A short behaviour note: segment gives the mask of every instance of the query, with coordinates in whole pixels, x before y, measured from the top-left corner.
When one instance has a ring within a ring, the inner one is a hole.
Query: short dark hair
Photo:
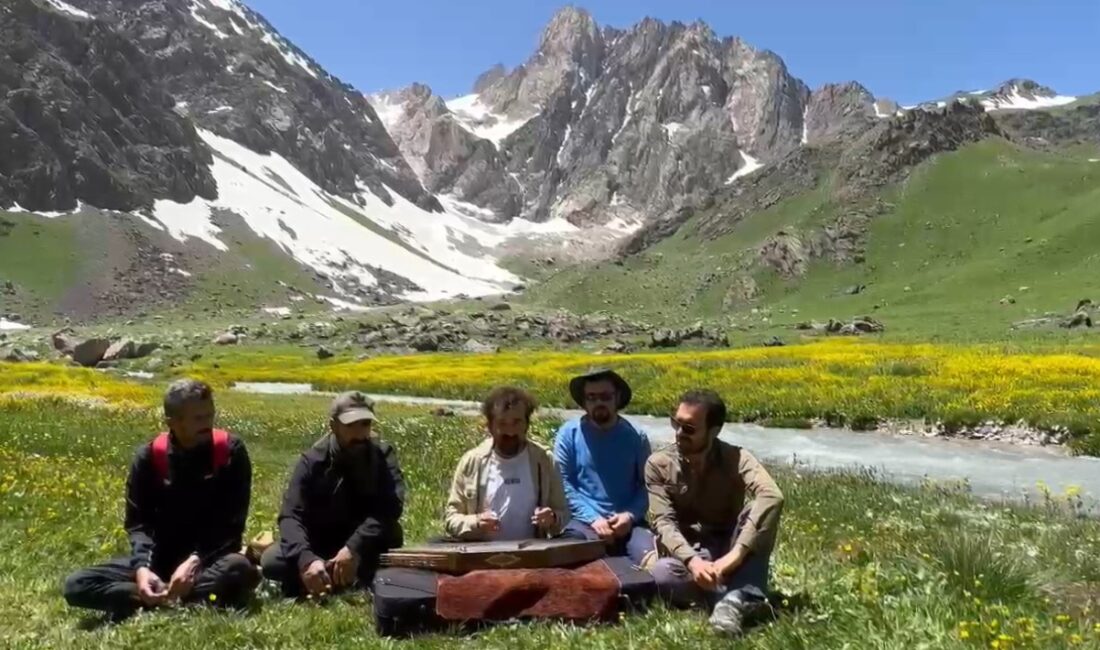
[[[727,416],[727,408],[722,398],[714,391],[707,389],[694,389],[686,392],[680,397],[679,404],[702,405],[705,409],[705,420],[707,429],[724,424]]]
[[[526,417],[529,423],[532,414],[537,409],[537,402],[531,394],[522,388],[511,386],[504,386],[493,389],[482,404],[482,415],[491,423],[496,412],[519,406],[524,408]]]
[[[193,402],[204,402],[212,400],[213,393],[212,389],[207,383],[192,379],[181,379],[172,383],[168,388],[164,396],[163,405],[165,416],[170,418],[179,416],[186,404]]]

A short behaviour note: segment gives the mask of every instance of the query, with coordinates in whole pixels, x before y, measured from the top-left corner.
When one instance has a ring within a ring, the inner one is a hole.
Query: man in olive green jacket
[[[784,496],[768,472],[749,451],[717,439],[726,418],[726,405],[714,391],[698,390],[684,393],[672,422],[677,444],[651,454],[644,474],[649,495],[650,517],[655,527],[662,556],[650,569],[661,593],[676,605],[705,601],[712,609],[710,623],[716,630],[733,635],[741,633],[745,623],[767,609],[767,589],[770,556],[775,545]]]
[[[536,407],[535,400],[525,391],[511,386],[494,389],[482,405],[490,438],[465,454],[456,468],[445,513],[445,531],[448,538],[466,541],[515,540],[558,536],[569,517],[560,475],[549,454],[540,446],[527,440],[530,418]]]

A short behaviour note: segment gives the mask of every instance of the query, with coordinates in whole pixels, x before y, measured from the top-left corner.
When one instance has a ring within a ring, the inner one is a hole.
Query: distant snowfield
[[[400,121],[404,119],[405,114],[404,105],[400,102],[392,101],[389,96],[380,94],[366,97],[387,130],[392,130]]]
[[[57,9],[61,11],[77,17],[88,19],[95,18],[87,12],[73,6],[62,0],[47,0],[48,3]]]
[[[81,212],[84,208],[84,204],[78,200],[76,209],[69,211],[33,211],[25,209],[17,203],[5,211],[12,213],[25,213],[48,218],[56,218]]]
[[[349,291],[355,282],[367,287],[377,285],[375,267],[408,279],[421,289],[401,296],[409,300],[434,300],[463,294],[473,296],[501,293],[521,280],[498,265],[498,254],[505,242],[576,236],[583,230],[561,218],[539,223],[516,218],[500,224],[484,221],[493,216],[490,211],[445,195],[438,197],[445,210],[440,213],[427,212],[390,190],[393,206],[385,204],[361,183],[357,197],[363,206],[325,192],[279,154],[260,155],[233,141],[201,129],[197,133],[215,153],[211,171],[219,188],[217,200],[197,198],[186,204],[168,200],[155,201],[151,214],[136,213],[134,217],[182,242],[200,240],[223,254],[232,252],[218,221],[230,214],[238,216],[253,233],[271,241],[296,261],[333,279],[336,296],[320,296],[338,309],[364,309]],[[616,233],[629,234],[641,224],[620,219],[607,226]],[[40,216],[55,218],[79,213],[86,208],[80,202],[74,211],[33,212]],[[268,308],[268,313],[282,315],[284,308]],[[31,213],[17,205],[10,212]],[[187,271],[171,269],[185,276]]]
[[[279,154],[260,155],[232,141],[200,129],[200,136],[216,153],[212,167],[220,197],[212,201],[197,198],[186,205],[167,200],[156,201],[150,223],[180,240],[200,239],[223,253],[228,250],[212,213],[220,209],[239,215],[254,233],[271,240],[296,260],[331,277],[337,285],[352,279],[367,287],[378,283],[369,267],[377,267],[411,280],[423,290],[404,296],[413,300],[433,300],[458,294],[481,295],[499,292],[519,279],[496,265],[496,260],[477,251],[466,253],[461,248],[467,237],[482,245],[481,226],[474,228],[468,219],[450,213],[428,213],[391,191],[394,206],[388,206],[362,186],[359,194],[363,207],[324,192]],[[501,237],[507,234],[506,228],[499,227]]]
[[[743,151],[740,152],[744,165],[740,168],[726,181],[726,185],[732,184],[738,179],[750,175],[764,166],[759,161]]]
[[[10,321],[4,318],[0,317],[0,331],[18,331],[31,329],[30,326],[18,322]]]
[[[490,108],[482,104],[477,94],[471,94],[444,102],[448,109],[453,113],[460,124],[477,137],[491,141],[498,147],[503,140],[527,123],[532,118],[513,119],[492,112]]]
[[[1013,93],[1003,98],[992,98],[986,99],[981,102],[987,111],[1004,110],[1031,110],[1061,106],[1072,103],[1078,99],[1072,96],[1032,97],[1025,97],[1020,94],[1018,88],[1013,88]]]

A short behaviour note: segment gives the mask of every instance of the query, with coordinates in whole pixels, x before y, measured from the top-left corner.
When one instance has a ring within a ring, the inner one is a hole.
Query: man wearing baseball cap
[[[392,446],[373,437],[372,430],[376,416],[373,402],[360,392],[347,392],[336,397],[329,408],[329,433],[301,455],[286,491],[278,521],[281,541],[265,551],[261,561],[264,577],[282,583],[284,595],[318,597],[353,586],[368,587],[378,566],[379,555],[404,543],[400,523],[404,500],[403,476]]]

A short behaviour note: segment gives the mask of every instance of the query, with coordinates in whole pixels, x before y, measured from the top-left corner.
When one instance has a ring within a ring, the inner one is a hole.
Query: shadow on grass
[[[771,612],[766,613],[755,620],[749,621],[746,627],[750,629],[763,625],[773,623],[785,616],[794,615],[804,611],[812,611],[814,607],[812,599],[808,593],[802,592],[788,595],[778,591],[774,591],[768,594],[768,604]]]
[[[107,612],[98,614],[92,613],[84,615],[76,624],[76,629],[83,632],[94,632],[99,630],[128,622],[139,616],[151,616],[170,615],[179,610],[167,608],[158,608],[152,609],[140,608],[130,612],[118,613]],[[261,614],[265,605],[265,599],[258,597],[254,597],[243,607],[212,606],[201,603],[188,604],[183,608],[189,610],[205,610],[227,615],[234,615],[247,618]]]

